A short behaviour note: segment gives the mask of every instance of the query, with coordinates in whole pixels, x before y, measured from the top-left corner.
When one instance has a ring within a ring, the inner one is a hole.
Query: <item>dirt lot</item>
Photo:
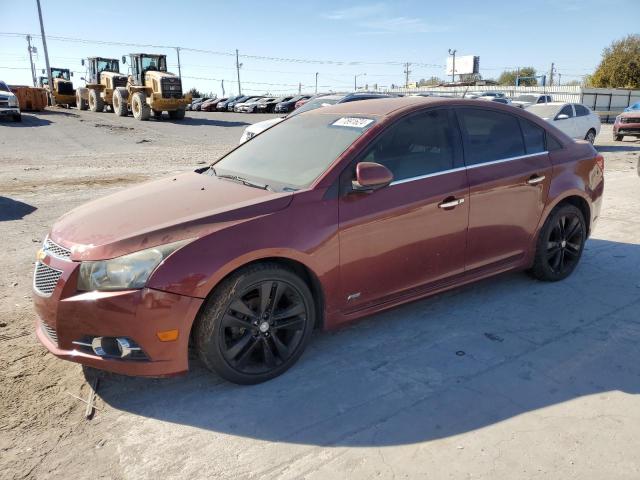
[[[172,379],[140,379],[101,374],[96,417],[84,420],[85,405],[75,397],[87,396],[86,377],[95,373],[47,354],[33,335],[34,314],[30,302],[33,255],[54,220],[72,207],[140,181],[196,167],[214,159],[237,142],[245,125],[269,116],[195,113],[186,122],[137,122],[130,118],[70,110],[56,110],[36,115],[25,114],[23,124],[0,123],[0,232],[3,272],[0,281],[0,478],[132,479],[137,478],[487,478],[636,479],[640,477],[640,182],[636,172],[640,142],[611,143],[611,126],[604,126],[597,143],[606,160],[606,191],[602,216],[576,273],[563,283],[539,283],[520,273],[510,274],[377,315],[336,333],[318,333],[298,365],[282,377],[257,387],[240,387],[226,383],[206,371],[195,358],[189,375]]]

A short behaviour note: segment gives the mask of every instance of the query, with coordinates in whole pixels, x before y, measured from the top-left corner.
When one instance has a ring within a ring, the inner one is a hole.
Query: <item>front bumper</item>
[[[19,107],[0,107],[0,116],[13,116],[20,115],[20,111]]]
[[[640,123],[628,123],[616,122],[613,129],[615,135],[621,135],[640,136]]]
[[[191,100],[190,96],[186,96],[181,98],[164,98],[160,93],[155,93],[149,98],[149,102],[152,107],[157,110],[168,111],[176,110],[182,108],[186,108],[187,104],[191,104]]]
[[[151,289],[131,290],[108,292],[81,292],[76,290],[79,263],[48,256],[41,263],[63,272],[50,296],[44,296],[34,288],[34,304],[37,315],[36,334],[41,343],[52,353],[60,358],[96,368],[126,375],[163,376],[178,374],[188,370],[188,343],[191,326],[204,300]],[[146,355],[145,359],[122,359],[115,357],[101,357],[88,348],[72,343],[80,341],[89,337],[126,337],[137,343]],[[156,333],[175,329],[179,331],[177,341],[161,341]]]

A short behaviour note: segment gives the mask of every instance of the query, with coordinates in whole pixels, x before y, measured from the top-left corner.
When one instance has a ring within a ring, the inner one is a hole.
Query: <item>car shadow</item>
[[[599,152],[640,152],[640,143],[635,143],[635,142],[631,144],[611,145],[596,146],[596,150]]]
[[[26,203],[6,197],[0,195],[0,222],[5,221],[19,220],[37,210],[37,207],[35,207]]]
[[[268,441],[327,446],[387,446],[422,442],[468,432],[529,412],[590,395],[613,391],[640,393],[637,367],[640,362],[640,245],[590,239],[580,265],[571,277],[559,283],[538,282],[521,273],[510,273],[382,313],[335,332],[317,333],[299,363],[281,377],[256,386],[236,386],[208,372],[192,355],[189,375],[168,379],[133,378],[101,373],[100,397],[113,408],[141,416],[212,431]],[[85,369],[86,375],[95,375],[95,370]]]
[[[200,118],[191,116],[187,116],[181,120],[174,120],[167,117],[163,115],[162,122],[173,123],[182,125],[201,126],[230,127],[239,127],[248,126],[252,124],[247,122],[241,121],[230,121],[218,120],[206,118]]]
[[[14,127],[20,128],[29,127],[38,127],[50,125],[52,122],[49,120],[40,116],[43,112],[38,112],[37,116],[34,114],[30,114],[22,113],[20,122],[16,122],[11,119],[3,119],[0,123],[1,126]]]

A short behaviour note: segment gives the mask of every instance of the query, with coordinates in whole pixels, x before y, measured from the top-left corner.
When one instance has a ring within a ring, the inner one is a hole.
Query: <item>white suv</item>
[[[12,117],[14,121],[19,122],[21,121],[21,114],[19,106],[18,99],[15,95],[3,81],[0,81],[0,117],[8,116]]]

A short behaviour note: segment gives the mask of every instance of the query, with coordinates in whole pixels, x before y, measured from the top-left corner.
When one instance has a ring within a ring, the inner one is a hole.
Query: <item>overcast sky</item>
[[[355,75],[360,86],[404,84],[403,66],[393,63],[412,62],[410,81],[437,76],[443,79],[448,48],[455,48],[458,55],[479,55],[482,77],[495,78],[506,68],[532,65],[545,74],[554,61],[563,81],[575,80],[592,71],[598,63],[603,49],[614,40],[638,31],[640,0],[601,0],[475,1],[459,0],[454,2],[405,0],[381,2],[301,1],[162,1],[138,0],[134,3],[41,0],[47,36],[211,50],[217,54],[181,50],[183,85],[221,94],[221,79],[228,94],[236,92],[235,48],[244,56],[275,57],[281,60],[241,57],[241,77],[243,92],[253,93],[297,91],[299,81],[305,91],[313,91],[316,71],[320,90],[347,90],[353,88]],[[167,53],[170,70],[177,72],[176,51],[172,49],[101,44],[51,39],[48,43],[51,65],[75,70],[74,83],[81,86],[84,70],[79,59],[89,56],[119,57],[134,51]],[[30,78],[26,38],[2,35],[0,39],[0,78],[11,84],[30,84]],[[9,1],[1,0],[3,19],[0,33],[39,33],[36,0]],[[41,40],[36,38],[38,73],[45,65]]]

